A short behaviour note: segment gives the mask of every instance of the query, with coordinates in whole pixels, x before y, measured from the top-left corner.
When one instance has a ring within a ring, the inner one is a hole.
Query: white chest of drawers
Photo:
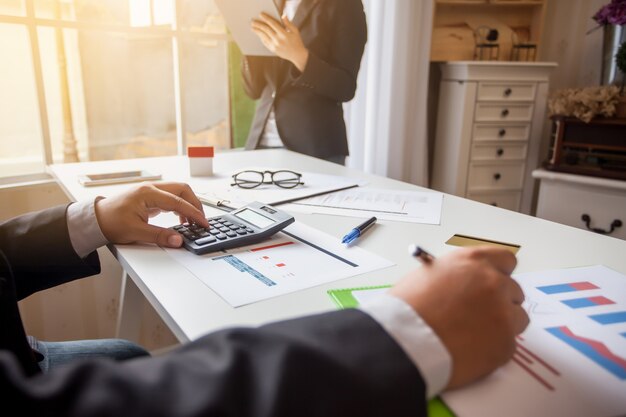
[[[540,180],[539,194],[537,204],[536,216],[559,223],[593,231],[613,237],[626,240],[626,181],[570,174],[539,169],[532,172],[533,177]]]
[[[539,150],[546,114],[549,74],[556,64],[548,63],[462,61],[441,64],[442,73],[439,97],[433,171],[431,185],[434,189],[505,208],[530,214],[533,197],[533,183],[531,173],[539,164]]]

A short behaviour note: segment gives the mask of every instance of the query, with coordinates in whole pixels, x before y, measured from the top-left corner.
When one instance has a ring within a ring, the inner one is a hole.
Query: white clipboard
[[[279,13],[273,0],[214,0],[222,15],[235,41],[244,55],[255,56],[275,56],[275,54],[268,50],[251,28],[251,21],[258,18],[263,11],[280,22],[281,18]]]

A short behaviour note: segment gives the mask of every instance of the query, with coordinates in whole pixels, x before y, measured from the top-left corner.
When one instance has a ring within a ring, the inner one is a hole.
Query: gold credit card
[[[513,253],[516,254],[522,246],[519,245],[480,238],[469,236],[456,234],[446,241],[446,244],[462,247],[469,247],[474,246],[489,245],[503,248],[509,250]]]

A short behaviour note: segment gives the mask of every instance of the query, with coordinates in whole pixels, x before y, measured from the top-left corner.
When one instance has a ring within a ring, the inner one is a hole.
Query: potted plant
[[[625,90],[626,76],[626,42],[623,42],[620,46],[615,56],[615,62],[617,67],[621,73],[622,77],[621,82],[620,96],[620,100],[618,103],[616,111],[616,117],[622,118],[626,118],[626,94]]]

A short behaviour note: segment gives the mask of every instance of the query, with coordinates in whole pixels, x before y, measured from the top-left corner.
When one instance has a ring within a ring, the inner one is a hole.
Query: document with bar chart
[[[347,247],[337,238],[300,223],[296,222],[264,242],[231,250],[198,256],[188,251],[180,250],[166,249],[168,253],[230,304],[236,307],[345,278],[392,266],[392,262],[355,246]]]
[[[609,417],[626,415],[626,276],[604,266],[586,267],[515,274],[514,278],[523,287],[526,297],[524,305],[532,320],[526,331],[518,337],[516,350],[512,361],[487,378],[467,388],[444,394],[443,399],[459,417],[518,416],[540,415],[553,416]]]

